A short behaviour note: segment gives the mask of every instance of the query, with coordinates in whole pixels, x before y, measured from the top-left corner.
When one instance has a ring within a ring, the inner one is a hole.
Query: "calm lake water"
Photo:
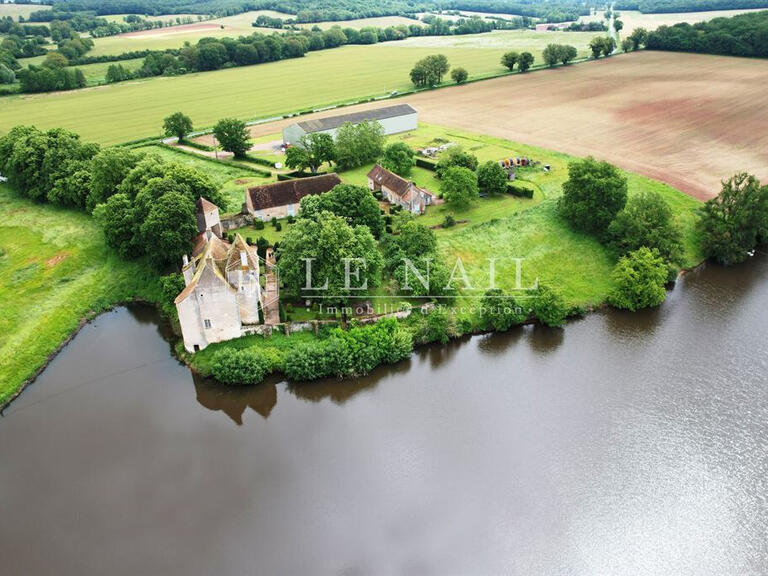
[[[410,361],[358,380],[297,384],[275,381],[253,388],[231,390],[200,381],[175,360],[151,309],[117,309],[86,327],[0,419],[0,573],[9,575],[438,574],[735,576],[768,574],[768,257],[758,256],[745,266],[727,270],[709,266],[684,278],[661,309],[641,314],[599,313],[555,331],[531,327],[418,351]]]

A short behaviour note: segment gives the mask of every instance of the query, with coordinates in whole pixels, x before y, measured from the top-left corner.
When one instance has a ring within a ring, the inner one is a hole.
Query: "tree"
[[[103,231],[107,245],[116,251],[123,258],[132,258],[138,256],[141,252],[140,248],[135,241],[134,236],[135,223],[133,217],[132,202],[128,195],[119,193],[110,196],[106,201],[97,205],[94,210],[93,214]]]
[[[722,264],[729,265],[744,261],[759,242],[764,242],[768,237],[768,186],[761,186],[759,181],[753,176],[746,173],[739,173],[722,183],[722,189],[717,197],[706,202],[702,210],[698,226],[701,236],[702,249],[707,256]]]
[[[630,197],[625,205],[608,227],[609,244],[621,257],[644,246],[656,250],[667,262],[678,265],[682,263],[683,255],[682,234],[675,222],[672,210],[660,193],[643,191]]]
[[[157,268],[161,269],[169,265],[178,264],[184,254],[188,254],[192,247],[192,241],[197,233],[197,227],[194,202],[185,196],[176,192],[169,192],[159,197],[153,204],[145,220],[140,224],[140,232],[142,244],[146,253]]]
[[[592,54],[591,54],[594,59],[598,59],[603,52],[604,42],[604,37],[597,36],[591,39],[588,45],[590,49]]]
[[[512,71],[514,67],[518,62],[520,56],[516,51],[511,51],[504,54],[501,59],[501,64],[506,67],[510,71]]]
[[[323,297],[333,302],[346,301],[351,293],[350,288],[361,287],[367,282],[368,289],[377,286],[380,280],[382,258],[370,230],[364,226],[350,226],[344,219],[329,212],[321,212],[313,219],[301,218],[288,229],[277,250],[280,268],[280,277],[288,294]],[[325,289],[307,290],[307,259],[311,259],[311,275],[313,286]],[[351,275],[350,286],[345,285],[347,265]]]
[[[409,176],[415,163],[413,151],[405,142],[394,142],[384,148],[384,154],[381,160],[381,165],[391,171],[403,177]]]
[[[526,51],[521,53],[518,62],[518,68],[520,72],[526,72],[533,65],[534,61],[534,57],[531,53]]]
[[[86,202],[87,211],[93,211],[97,204],[105,201],[110,197],[118,192],[118,188],[128,174],[138,163],[142,158],[142,154],[125,147],[109,147],[100,151],[91,161],[91,179],[90,192]]]
[[[355,125],[349,122],[342,125],[336,133],[336,151],[337,163],[343,171],[376,161],[383,154],[385,138],[384,130],[381,124],[375,121],[366,120]]]
[[[644,28],[641,27],[636,29],[629,35],[628,39],[631,41],[633,50],[638,50],[641,45],[645,45],[648,37],[648,31]]]
[[[65,68],[69,66],[69,62],[67,58],[62,54],[58,52],[49,52],[46,57],[42,64],[43,67],[51,69],[61,69]]]
[[[227,118],[219,121],[214,127],[213,131],[214,135],[224,150],[231,152],[238,158],[244,158],[250,147],[250,137],[245,122],[234,118]]]
[[[577,49],[571,45],[562,45],[560,52],[560,60],[563,65],[567,65],[568,64],[575,59],[578,55]]]
[[[308,168],[315,175],[324,162],[330,163],[336,160],[336,151],[332,136],[326,133],[312,133],[303,135],[296,144],[288,148],[286,152],[286,165],[292,168],[303,170]]]
[[[568,167],[569,178],[563,185],[563,194],[557,203],[561,215],[569,221],[573,227],[603,237],[606,233],[609,225],[619,211],[625,206],[627,197],[627,180],[617,168],[609,163],[588,158],[571,162]]]
[[[175,112],[164,119],[163,126],[165,136],[170,137],[175,136],[181,143],[189,133],[193,131],[193,126],[191,118],[181,112]]]
[[[455,294],[455,289],[446,288],[449,278],[449,273],[437,250],[437,238],[435,232],[428,227],[410,219],[401,226],[399,235],[386,237],[381,244],[387,269],[398,284],[400,290],[411,296],[449,296]]]
[[[542,57],[547,66],[552,67],[557,64],[560,60],[561,50],[562,52],[562,46],[558,44],[548,44],[544,49],[542,53]]]
[[[632,311],[644,308],[657,306],[664,302],[666,295],[665,285],[667,277],[667,265],[664,259],[656,249],[652,250],[646,247],[642,247],[621,258],[613,270],[612,277],[615,287],[608,297],[609,303],[615,307]]]
[[[431,87],[441,83],[444,75],[449,71],[450,66],[445,55],[430,55],[421,60],[416,63],[410,74],[411,80],[417,87]]]
[[[522,323],[528,317],[520,306],[511,295],[507,295],[500,289],[492,289],[486,292],[482,300],[481,313],[481,317],[485,325],[496,331],[506,331],[513,326]]]
[[[478,167],[477,172],[478,185],[480,190],[488,194],[500,194],[506,192],[507,188],[508,178],[507,172],[500,166],[498,162],[488,161]]]
[[[468,77],[468,73],[465,68],[460,67],[456,67],[451,72],[451,77],[456,84],[461,84],[465,82]]]
[[[15,82],[16,78],[15,73],[7,66],[0,61],[0,84],[11,84]]]
[[[559,327],[563,325],[568,314],[568,308],[561,294],[553,288],[547,285],[540,283],[532,296],[531,307],[533,315],[544,325],[552,327]]]
[[[604,37],[602,45],[602,52],[605,57],[610,56],[616,48],[616,41],[611,37]]]
[[[230,385],[249,385],[258,384],[272,369],[272,360],[262,351],[251,348],[240,349],[224,348],[215,352],[211,360],[210,368],[212,376],[218,381]]]
[[[345,219],[347,223],[353,226],[361,225],[367,227],[377,239],[384,231],[384,220],[378,203],[372,194],[366,187],[346,184],[339,184],[329,191],[319,195],[310,195],[301,199],[300,218],[317,218],[324,212],[330,212]]]
[[[473,171],[477,169],[478,163],[477,157],[469,152],[465,152],[461,146],[454,145],[450,147],[441,154],[436,167],[436,174],[441,179],[447,169],[454,166],[460,166]]]
[[[448,203],[458,207],[466,207],[470,202],[478,197],[478,182],[477,175],[469,169],[459,166],[454,166],[447,169],[441,178],[440,189],[443,199]]]
[[[622,21],[617,18],[614,18],[614,28],[616,32],[620,32],[623,29],[624,25]]]
[[[633,44],[631,40],[632,39],[626,38],[621,41],[621,47],[622,51],[626,53],[631,51],[633,48]]]

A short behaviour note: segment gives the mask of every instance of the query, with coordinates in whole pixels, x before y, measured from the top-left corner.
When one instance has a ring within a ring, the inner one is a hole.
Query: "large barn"
[[[292,124],[283,130],[283,141],[287,144],[295,144],[304,135],[314,133],[327,133],[334,137],[338,128],[348,122],[355,124],[368,120],[380,122],[386,135],[398,133],[416,129],[418,122],[418,112],[408,104],[401,104],[392,106],[318,119],[305,121]]]

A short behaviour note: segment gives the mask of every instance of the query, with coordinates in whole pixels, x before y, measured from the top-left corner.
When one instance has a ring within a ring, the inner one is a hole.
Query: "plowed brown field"
[[[702,200],[717,194],[720,180],[740,170],[750,171],[768,183],[768,61],[760,60],[645,51],[562,68],[502,78],[420,94],[402,99],[420,112],[420,121],[464,129],[557,150],[578,156],[591,155],[667,183]],[[278,131],[290,120],[253,127],[254,137]],[[327,116],[342,113],[331,110],[314,116]],[[379,103],[356,107],[360,109],[386,105]]]

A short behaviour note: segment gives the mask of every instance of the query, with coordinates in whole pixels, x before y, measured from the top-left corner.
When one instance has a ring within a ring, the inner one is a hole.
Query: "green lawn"
[[[137,297],[153,300],[158,298],[156,274],[144,264],[122,261],[106,247],[100,230],[89,216],[82,213],[32,203],[19,197],[6,185],[0,185],[0,211],[4,216],[0,229],[0,300],[3,312],[0,316],[0,405],[16,391],[74,331],[82,318],[92,316],[115,304]]]
[[[347,46],[337,49],[313,52],[302,58],[212,72],[139,80],[70,92],[3,97],[0,107],[0,134],[21,122],[44,128],[64,127],[80,133],[84,139],[106,144],[121,142],[159,134],[162,118],[180,109],[191,116],[197,128],[210,127],[223,116],[233,116],[245,119],[273,116],[366,97],[381,96],[395,90],[401,91],[411,89],[409,71],[416,60],[435,52],[437,48],[406,40],[370,46]],[[502,52],[537,43],[537,58],[545,45],[555,39],[552,33],[536,33],[521,31],[503,32],[449,39],[453,44],[438,47],[453,66],[464,66],[473,77],[497,74],[504,71],[499,62]],[[592,34],[576,33],[583,54]],[[428,39],[415,38],[422,43]]]

